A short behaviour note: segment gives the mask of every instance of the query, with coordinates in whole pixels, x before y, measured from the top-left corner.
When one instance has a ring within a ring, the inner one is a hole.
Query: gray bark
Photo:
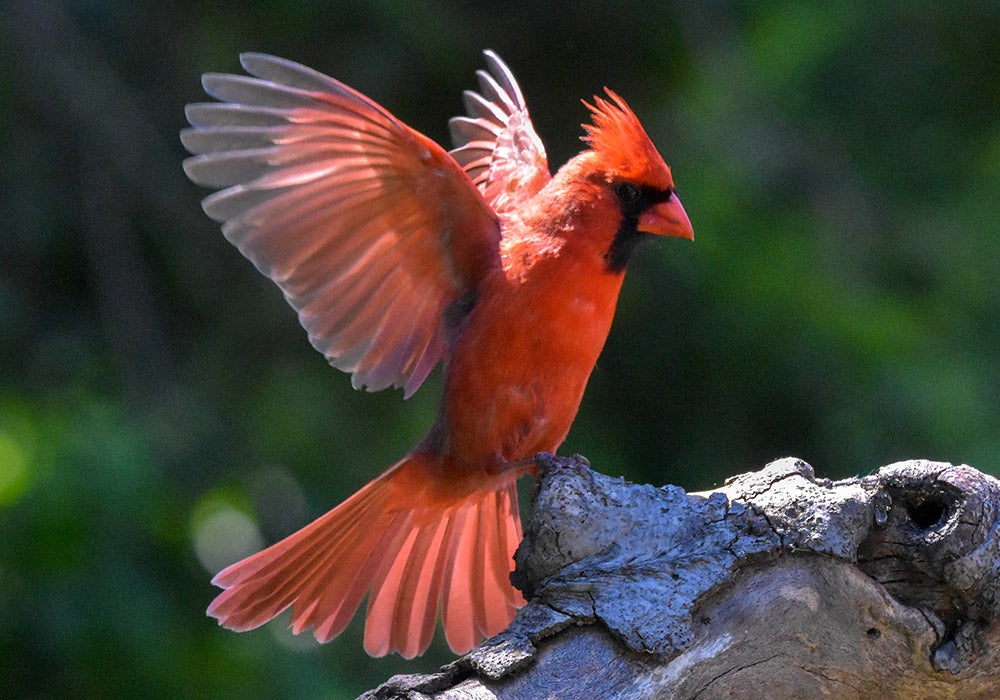
[[[810,465],[792,458],[777,461],[758,472],[737,476],[712,493],[687,493],[679,488],[636,485],[596,473],[580,458],[547,458],[512,579],[530,601],[506,630],[433,675],[395,677],[363,698],[809,698],[1000,698],[1000,482],[969,467],[915,460],[887,466],[874,475],[835,482],[816,478]]]

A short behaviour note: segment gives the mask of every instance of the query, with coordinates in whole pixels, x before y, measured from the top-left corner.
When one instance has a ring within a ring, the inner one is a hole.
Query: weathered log
[[[874,475],[835,482],[816,478],[810,465],[792,458],[775,461],[762,470],[732,478],[718,492],[689,494],[679,488],[635,485],[594,472],[582,458],[547,458],[512,578],[530,601],[506,630],[433,675],[395,677],[363,698],[806,698],[1000,698],[1000,482],[969,467],[913,460],[888,466]]]

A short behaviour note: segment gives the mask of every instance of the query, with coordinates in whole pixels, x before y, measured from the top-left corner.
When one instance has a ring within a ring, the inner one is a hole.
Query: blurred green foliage
[[[584,99],[608,85],[628,98],[673,168],[697,241],[664,241],[641,252],[626,282],[616,323],[565,449],[588,455],[597,469],[638,480],[701,489],[785,454],[798,455],[832,478],[863,473],[898,459],[918,457],[964,462],[997,474],[1000,451],[1000,3],[525,2],[260,0],[243,4],[16,0],[0,12],[0,447],[0,697],[349,697],[397,672],[430,670],[451,657],[440,641],[421,661],[369,660],[361,651],[361,624],[325,647],[287,633],[279,622],[245,635],[226,632],[204,616],[221,543],[250,549],[288,533],[343,499],[416,442],[433,419],[437,380],[405,404],[398,393],[362,394],[312,350],[277,291],[230,247],[197,205],[204,192],[187,183],[180,168],[184,103],[201,100],[200,73],[238,70],[237,52],[258,49],[298,60],[341,78],[441,142],[487,46],[498,51],[518,75],[554,167],[578,150]]]

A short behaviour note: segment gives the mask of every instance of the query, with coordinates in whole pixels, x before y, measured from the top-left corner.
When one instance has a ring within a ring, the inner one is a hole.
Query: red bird
[[[509,581],[512,557],[521,535],[515,481],[534,467],[529,457],[559,448],[576,415],[587,381],[608,335],[627,262],[637,243],[652,234],[693,238],[690,222],[675,192],[671,173],[628,105],[612,91],[595,98],[583,139],[589,147],[552,175],[514,76],[493,52],[485,53],[490,72],[479,71],[480,93],[465,93],[468,115],[450,121],[455,150],[448,152],[366,97],[330,77],[293,62],[262,54],[243,54],[240,61],[249,75],[206,74],[204,90],[220,102],[188,105],[183,143],[194,155],[183,164],[191,180],[220,190],[203,200],[204,209],[237,248],[280,287],[316,347],[336,367],[352,374],[352,385],[374,391],[396,385],[410,396],[439,362],[444,362],[444,391],[438,415],[428,434],[411,452],[336,508],[280,542],[221,571],[212,582],[224,589],[207,610],[228,629],[254,629],[291,607],[295,634],[312,625],[316,639],[325,642],[341,633],[368,592],[365,651],[377,657],[394,651],[409,659],[429,646],[439,608],[447,641],[458,654],[505,627],[524,601]]]

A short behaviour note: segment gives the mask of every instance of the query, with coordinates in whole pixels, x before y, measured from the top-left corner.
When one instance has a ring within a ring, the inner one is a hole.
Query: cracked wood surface
[[[997,518],[1000,483],[970,467],[918,460],[886,466],[874,475],[836,482],[816,478],[810,465],[793,458],[776,461],[759,471],[734,477],[714,493],[687,493],[680,488],[637,485],[595,473],[583,459],[551,457],[539,476],[535,501],[512,579],[530,601],[506,630],[435,674],[395,677],[365,698],[727,698],[765,695],[770,698],[961,698],[1000,697],[1000,525]]]

